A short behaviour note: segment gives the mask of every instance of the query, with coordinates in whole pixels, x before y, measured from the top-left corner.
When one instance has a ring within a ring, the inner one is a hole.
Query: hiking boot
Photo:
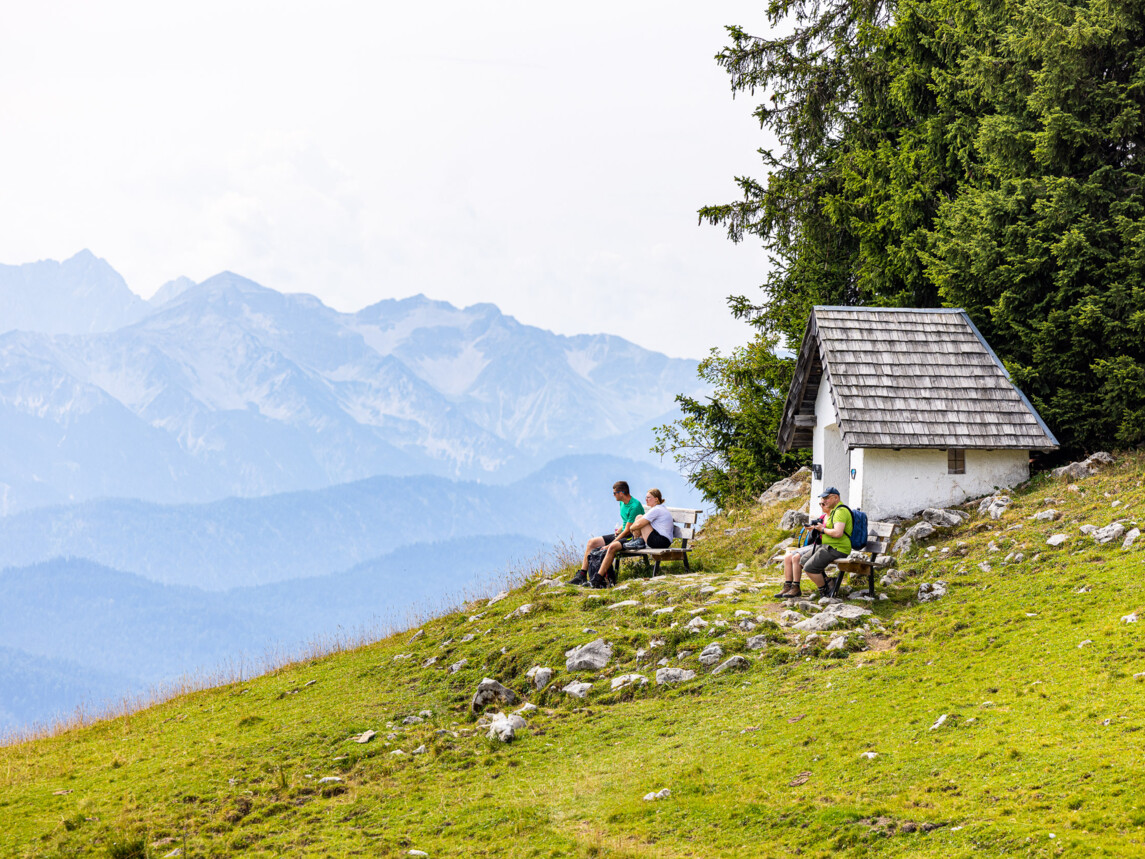
[[[607,587],[608,583],[607,579],[605,577],[598,574],[592,574],[589,578],[589,585],[595,589],[602,589]]]
[[[781,599],[787,597],[794,583],[785,581],[782,589],[780,592],[773,595],[773,599]]]
[[[797,599],[803,596],[800,586],[796,583],[783,597],[787,599]]]
[[[569,585],[584,586],[588,584],[587,571],[581,568],[576,574],[568,583]]]
[[[830,597],[830,586],[824,586],[819,588],[818,589],[818,594],[820,598],[825,597]]]

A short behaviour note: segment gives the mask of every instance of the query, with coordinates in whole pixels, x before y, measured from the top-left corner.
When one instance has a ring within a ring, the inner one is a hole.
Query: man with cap
[[[797,598],[803,595],[800,586],[801,575],[805,572],[824,596],[826,582],[824,571],[828,565],[849,555],[851,551],[850,536],[853,526],[850,509],[841,504],[839,490],[831,485],[819,496],[823,517],[822,523],[813,523],[809,526],[821,532],[822,543],[801,565],[793,563],[791,570],[792,580],[785,580],[783,589],[776,598]]]

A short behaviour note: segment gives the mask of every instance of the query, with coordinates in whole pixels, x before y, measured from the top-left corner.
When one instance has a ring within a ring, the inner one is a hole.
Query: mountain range
[[[293,653],[308,640],[327,638],[492,587],[509,567],[607,531],[618,519],[611,483],[626,478],[638,495],[657,485],[673,506],[700,506],[694,490],[650,455],[651,427],[676,417],[676,393],[701,394],[695,362],[658,355],[612,335],[561,336],[519,323],[488,303],[461,308],[420,296],[384,300],[355,313],[336,312],[311,295],[280,293],[227,271],[200,283],[179,277],[145,302],[106,261],[85,250],[70,259],[0,267],[0,728],[16,728],[88,704],[147,691],[147,687],[271,653]]]
[[[674,417],[676,393],[700,393],[695,362],[650,352],[618,337],[603,335],[562,336],[520,323],[486,303],[462,309],[420,296],[380,302],[353,314],[339,313],[308,294],[283,294],[226,271],[196,285],[184,279],[165,285],[150,303],[136,297],[108,264],[85,251],[66,261],[0,267],[0,511],[0,515],[51,504],[114,496],[175,503],[319,488],[379,475],[431,475],[494,482],[509,482],[567,454],[607,452],[648,461],[649,427]]]

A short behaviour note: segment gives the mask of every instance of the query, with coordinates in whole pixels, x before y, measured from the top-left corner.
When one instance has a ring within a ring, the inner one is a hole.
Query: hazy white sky
[[[747,340],[748,328],[730,318],[723,298],[732,293],[756,294],[766,261],[757,244],[732,245],[718,228],[697,225],[696,209],[736,197],[733,176],[762,173],[756,149],[765,144],[746,98],[735,99],[712,57],[725,43],[725,23],[764,30],[763,2],[594,0],[573,5],[530,2],[249,2],[53,2],[9,4],[0,34],[0,263],[66,258],[85,246],[109,261],[143,297],[180,274],[198,281],[227,268],[284,292],[310,292],[342,311],[418,293],[464,305],[486,300],[526,322],[564,333],[612,332],[669,354],[694,357]]]

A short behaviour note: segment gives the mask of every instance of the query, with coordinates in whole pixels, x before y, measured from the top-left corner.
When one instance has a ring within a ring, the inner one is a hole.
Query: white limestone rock
[[[695,671],[671,667],[666,667],[657,670],[655,677],[657,685],[664,685],[685,682],[692,679],[696,676]]]
[[[645,676],[635,673],[621,675],[612,679],[610,686],[613,691],[633,685],[642,686],[649,684],[648,680]]]
[[[1140,530],[1135,527],[1128,531],[1122,543],[1122,550],[1129,550],[1134,544],[1140,535]]]
[[[566,651],[566,671],[599,670],[605,667],[610,660],[613,652],[611,644],[606,642],[602,639],[597,639],[592,642]]]
[[[896,554],[903,552],[908,552],[914,547],[916,543],[933,535],[936,531],[935,526],[928,522],[923,521],[917,523],[905,532],[895,543],[892,550]]]
[[[826,611],[811,617],[803,620],[793,625],[794,629],[802,631],[824,631],[832,629],[840,624],[840,619],[836,614]]]
[[[1126,529],[1120,522],[1114,522],[1102,528],[1094,530],[1091,535],[1095,542],[1099,544],[1104,544],[1116,541],[1120,541],[1123,537]]]
[[[560,690],[567,694],[582,699],[586,697],[593,684],[574,680]]]
[[[547,687],[551,680],[553,673],[552,669],[538,665],[530,669],[526,673],[526,678],[530,680],[538,691],[542,691]]]
[[[779,618],[780,625],[787,627],[791,627],[805,619],[802,615],[797,612],[791,610],[787,610],[782,613]]]
[[[920,602],[926,602],[938,600],[947,594],[947,584],[942,581],[936,581],[932,583],[926,581],[920,585],[917,597]]]
[[[471,702],[471,708],[474,713],[479,712],[485,706],[498,700],[506,704],[516,703],[518,699],[516,693],[504,686],[499,682],[491,678],[484,678],[479,684]]]
[[[715,668],[712,672],[713,676],[718,675],[726,671],[735,670],[742,670],[750,667],[749,661],[744,657],[740,655],[734,655]]]
[[[961,524],[967,516],[964,512],[952,509],[934,508],[926,508],[922,514],[922,518],[931,524],[938,527],[952,527]]]
[[[713,643],[705,647],[698,658],[701,664],[706,665],[712,665],[719,661],[722,657],[724,652],[718,643]]]
[[[763,635],[759,635],[747,639],[746,644],[749,649],[754,650],[765,649],[769,644],[767,636]]]
[[[1069,540],[1069,535],[1062,533],[1058,533],[1050,536],[1046,541],[1047,544],[1053,547],[1059,547]]]

